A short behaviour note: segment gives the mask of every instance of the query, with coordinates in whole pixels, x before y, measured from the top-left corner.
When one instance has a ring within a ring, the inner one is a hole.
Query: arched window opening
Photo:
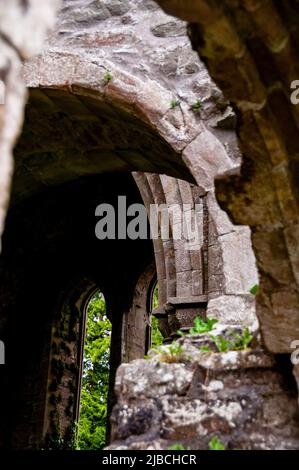
[[[164,343],[164,338],[159,328],[159,322],[157,317],[152,313],[151,313],[150,317],[150,348],[154,348],[159,346]],[[158,299],[159,289],[158,282],[156,282],[154,286],[152,291],[151,306],[151,312],[156,309],[157,307],[158,309]]]
[[[78,426],[78,449],[83,450],[98,450],[103,448],[106,443],[106,437],[107,409],[109,386],[111,336],[112,326],[107,316],[105,299],[102,293],[98,290],[92,294],[86,305],[86,315],[85,338],[83,349],[83,359],[81,385],[80,408]]]

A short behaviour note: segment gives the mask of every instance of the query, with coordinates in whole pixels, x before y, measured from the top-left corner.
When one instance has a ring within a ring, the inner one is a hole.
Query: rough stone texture
[[[62,313],[56,303],[63,283],[73,275],[93,274],[106,288],[114,323],[111,384],[119,360],[143,354],[151,279],[143,277],[155,254],[160,293],[159,314],[168,335],[181,325],[188,326],[195,313],[208,314],[236,327],[248,323],[255,330],[254,298],[247,293],[258,280],[246,223],[251,226],[262,282],[258,305],[265,345],[274,352],[289,352],[290,341],[298,334],[298,267],[296,186],[297,166],[297,110],[286,101],[290,82],[297,74],[291,41],[297,44],[297,9],[292,2],[230,2],[160,0],[193,24],[189,29],[194,46],[201,53],[214,79],[239,109],[238,133],[245,156],[241,176],[231,180],[229,189],[218,183],[218,197],[240,227],[233,226],[214,198],[214,178],[236,174],[241,163],[234,130],[237,118],[189,44],[184,23],[164,14],[153,1],[65,0],[56,27],[40,57],[26,63],[23,73],[30,90],[24,131],[16,149],[16,168],[9,225],[1,265],[1,338],[11,342],[17,317],[21,323],[16,349],[0,388],[4,406],[0,441],[18,448],[39,446],[53,416],[61,421],[63,430],[76,415],[75,402],[69,407],[69,390],[64,380],[77,381],[78,373],[66,371],[56,393],[63,395],[60,407],[49,402],[53,393],[50,360],[56,355],[69,365],[78,361],[77,343],[71,351],[72,359],[54,348],[59,339],[50,335],[54,315]],[[298,425],[294,384],[289,385],[289,369],[280,370],[271,357],[257,351],[204,356],[186,341],[184,364],[167,364],[139,361],[120,368],[117,384],[118,402],[112,418],[114,447],[163,448],[179,440],[192,448],[206,448],[210,438],[217,433],[229,448],[298,448]],[[88,197],[89,177],[103,174],[101,198],[114,197],[128,173],[132,172],[145,204],[158,201],[168,203],[200,202],[200,247],[189,254],[176,240],[154,242],[154,255],[149,245],[137,255],[122,245],[97,254],[107,258],[109,269],[104,280],[95,275],[98,267],[92,254],[93,243],[76,226],[77,209],[72,207],[74,194],[80,211],[80,228],[91,223],[84,206],[92,201],[93,208],[101,201]],[[8,28],[5,22],[0,42],[4,60],[1,72],[7,84],[6,104],[0,109],[3,143],[3,199],[0,203],[4,215],[11,162],[11,146],[19,123],[24,87],[15,85],[22,59],[37,51],[27,47],[20,28]],[[17,377],[15,370],[28,337],[33,340]],[[41,17],[35,30],[27,10],[25,31],[40,36]],[[35,292],[49,300],[42,317]],[[20,12],[26,2],[9,2],[13,12]],[[198,114],[191,109],[198,99],[203,104]],[[41,2],[29,2],[36,15]],[[66,272],[57,269],[63,262],[71,268]],[[12,70],[6,71],[6,57],[11,59]],[[130,328],[136,330],[130,347]],[[170,102],[174,99],[181,101],[172,109]],[[128,317],[122,329],[121,319],[124,314]],[[292,25],[290,34],[283,23]],[[118,181],[116,172],[124,172]],[[31,315],[23,316],[24,307]],[[11,122],[15,128],[4,127]]]
[[[152,28],[156,25],[163,29],[170,21],[178,25],[183,31],[185,24],[166,15],[152,2],[132,0],[126,3],[128,10],[124,15],[122,5],[117,16],[109,11],[110,1],[104,3],[85,0],[65,1],[59,15],[57,28],[50,38],[42,56],[26,64],[24,74],[28,86],[35,88],[58,88],[69,91],[73,94],[91,93],[98,92],[98,100],[103,100],[135,115],[148,123],[180,154],[202,131],[205,146],[208,142],[210,148],[220,152],[224,159],[222,163],[213,165],[209,155],[204,154],[204,146],[202,146],[202,164],[206,160],[208,177],[201,183],[205,191],[213,185],[211,179],[220,172],[236,170],[240,161],[236,146],[233,132],[229,129],[220,132],[218,128],[231,110],[227,103],[223,100],[220,92],[210,79],[203,65],[192,50],[186,33],[168,37],[169,25],[161,38],[152,33]],[[190,109],[197,100],[202,101],[202,108],[197,115]],[[181,104],[172,110],[170,105],[172,99],[178,99]],[[108,70],[113,78],[107,85],[105,75]]]
[[[164,175],[160,176],[143,173],[134,173],[134,177],[148,212],[150,212],[150,204],[166,204],[169,208],[174,204],[178,205],[183,212],[185,204],[190,204],[193,210],[196,204],[198,212],[197,223],[197,240],[193,245],[184,240],[163,240],[161,235],[157,240],[153,240],[157,270],[157,277],[159,285],[159,306],[156,313],[161,319],[170,314],[169,304],[173,304],[173,311],[178,321],[173,324],[172,328],[174,332],[181,327],[187,327],[192,325],[195,314],[201,311],[199,304],[203,307],[209,306],[207,311],[210,316],[215,314],[224,321],[226,315],[229,323],[233,321],[256,326],[255,305],[255,299],[249,292],[252,286],[258,283],[258,278],[254,259],[252,255],[249,230],[245,227],[233,227],[225,213],[219,209],[212,191],[206,196],[201,196],[201,190],[195,185]],[[174,232],[176,221],[171,219],[171,226]]]
[[[254,296],[246,295],[242,296],[238,295],[228,296],[226,295],[210,300],[208,305],[207,314],[210,318],[214,318],[224,323],[231,324],[249,326],[254,330],[258,329],[259,326],[256,315],[256,308]]]
[[[4,103],[0,103],[0,230],[0,238],[3,231],[5,219],[9,198],[11,178],[13,169],[12,150],[21,127],[26,94],[24,85],[21,75],[22,59],[29,59],[40,51],[46,34],[53,25],[57,9],[60,4],[59,0],[46,0],[42,2],[38,0],[29,0],[25,2],[20,0],[14,0],[8,1],[0,0],[0,80],[4,86]]]
[[[118,402],[112,413],[112,442],[108,449],[167,449],[175,443],[180,443],[191,450],[208,448],[209,441],[216,435],[228,449],[299,449],[299,427],[296,392],[296,387],[290,371],[276,364],[274,358],[260,349],[239,352],[235,351],[219,354],[201,353],[189,338],[185,340],[184,351],[181,356],[181,363],[167,363],[159,362],[159,356],[155,356],[150,360],[138,360],[128,364],[124,364],[119,368],[116,381],[116,390]]]
[[[291,82],[298,79],[299,74],[297,57],[299,13],[298,2],[291,0],[277,1],[255,1],[247,0],[236,2],[228,0],[219,3],[209,0],[188,0],[183,3],[177,0],[157,0],[159,4],[168,12],[192,23],[189,30],[194,49],[198,51],[213,78],[238,111],[237,129],[244,160],[240,176],[218,183],[217,187],[218,199],[235,223],[250,225],[252,232],[252,240],[261,278],[261,289],[257,304],[257,309],[265,343],[270,350],[276,352],[290,352],[290,345],[293,339],[297,339],[299,327],[298,263],[299,255],[297,239],[299,215],[298,202],[298,107],[291,104]]]
[[[223,321],[227,318],[228,323],[238,321],[242,319],[242,322],[255,322],[255,298],[249,293],[251,288],[255,285],[259,284],[259,279],[255,260],[252,253],[249,228],[242,226],[236,226],[231,223],[226,213],[220,209],[215,198],[214,192],[210,192],[207,197],[207,204],[209,211],[209,257],[208,270],[209,300],[207,312],[210,317],[214,315]]]
[[[213,199],[214,178],[220,175],[234,173],[239,169],[240,161],[234,130],[234,115],[191,47],[185,31],[186,24],[166,15],[151,1],[105,2],[79,0],[75,2],[65,1],[59,15],[57,27],[49,39],[42,55],[33,61],[27,62],[24,69],[25,82],[31,89],[24,131],[16,151],[17,169],[14,182],[13,203],[42,191],[46,187],[60,185],[84,175],[116,171],[142,171],[137,182],[147,208],[150,203],[184,204],[191,200],[192,204],[201,202],[205,208],[200,216],[199,231],[202,244],[192,253],[183,248],[183,241],[154,241],[160,296],[160,311],[175,298],[184,326],[192,324],[190,313],[201,297],[203,312],[208,300],[228,294],[227,307],[234,311],[239,296],[238,315],[245,311],[244,296],[257,281],[256,269],[247,232],[232,225]],[[191,109],[198,99],[203,105],[197,114]],[[232,256],[228,241],[233,244],[240,256]],[[197,184],[197,188],[179,180],[183,178]],[[180,104],[171,110],[172,99],[178,99]],[[108,83],[104,80],[108,71],[112,78]],[[192,304],[189,309],[183,306],[187,303]]]

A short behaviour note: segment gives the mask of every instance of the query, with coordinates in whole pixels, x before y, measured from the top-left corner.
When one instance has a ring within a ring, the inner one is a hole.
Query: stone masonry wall
[[[221,353],[209,353],[200,351],[197,344],[198,338],[186,338],[183,342],[183,351],[175,357],[153,353],[150,360],[137,360],[119,367],[116,382],[116,390],[118,401],[111,418],[112,428],[112,441],[109,449],[131,449],[166,450],[174,444],[182,444],[186,449],[195,450],[208,449],[212,439],[217,437],[226,449],[253,450],[282,449],[299,449],[299,422],[296,385],[290,367],[286,367],[286,363],[278,364],[273,357],[259,348]]]
[[[231,108],[207,73],[205,67],[191,47],[186,31],[186,23],[167,15],[152,1],[131,0],[123,1],[65,0],[58,16],[57,26],[49,38],[41,56],[25,65],[24,73],[27,85],[35,90],[41,89],[52,113],[54,93],[45,88],[67,89],[73,95],[67,100],[60,93],[58,104],[66,100],[69,106],[62,106],[60,111],[69,109],[69,118],[72,122],[76,113],[81,114],[82,95],[90,93],[93,97],[98,90],[97,101],[103,100],[147,121],[170,145],[183,163],[178,169],[177,158],[172,154],[161,166],[162,156],[155,156],[147,155],[143,162],[143,150],[137,155],[138,148],[141,144],[137,133],[134,141],[134,155],[128,150],[122,155],[118,167],[136,164],[138,170],[165,173],[183,178],[188,177],[183,165],[188,169],[203,195],[210,194],[207,199],[210,226],[208,254],[210,265],[208,295],[208,310],[219,317],[224,309],[234,323],[246,317],[252,319],[255,315],[255,301],[248,291],[258,281],[248,228],[233,226],[214,198],[214,178],[218,175],[237,171],[241,162],[234,129],[235,117]],[[25,138],[24,145],[18,149],[19,172],[17,182],[26,173],[27,187],[33,188],[37,179],[42,179],[41,183],[56,184],[55,177],[60,184],[67,160],[67,166],[80,165],[74,172],[102,171],[95,161],[90,171],[88,167],[90,159],[82,155],[81,160],[69,161],[71,154],[67,150],[61,159],[61,139],[57,151],[53,150],[51,169],[41,170],[33,158],[23,164],[24,148],[28,155],[28,144]],[[116,133],[108,131],[116,127],[115,122],[107,121],[107,132],[104,120],[101,124],[102,141],[108,136],[113,142],[105,142],[106,168],[114,170],[112,152]],[[194,290],[190,276],[198,277],[198,267],[193,272],[186,273],[179,269],[174,274],[178,286],[184,285],[180,291]],[[52,138],[48,133],[43,143],[39,142],[40,161],[47,159],[48,139]],[[43,115],[44,125],[34,133],[41,135],[46,132],[49,125]],[[80,117],[80,131],[74,128],[74,133],[80,133],[87,120]],[[107,86],[103,78],[108,72],[113,78]],[[122,123],[118,122],[118,140],[122,140]],[[192,108],[199,100],[201,112],[195,112]],[[53,169],[61,167],[62,174],[52,175]],[[171,100],[177,100],[180,104],[171,110]],[[68,124],[62,136],[63,142],[68,137]],[[90,140],[89,133],[99,133],[93,127],[86,136]],[[37,159],[37,151],[33,148],[32,155]],[[123,139],[125,144],[129,139],[126,134]],[[118,111],[120,120],[126,119]],[[59,126],[64,126],[63,120],[59,120]],[[33,183],[28,185],[28,177]],[[79,101],[77,110],[76,95]],[[156,146],[151,141],[151,148]]]
[[[290,352],[292,340],[298,339],[299,319],[298,313],[299,305],[298,282],[299,265],[298,232],[299,210],[298,189],[298,106],[291,103],[291,83],[299,77],[298,61],[299,5],[295,0],[272,1],[248,0],[216,2],[212,0],[188,0],[184,3],[177,0],[158,0],[159,4],[168,12],[190,22],[189,32],[194,48],[205,62],[211,76],[237,110],[237,130],[244,159],[240,177],[217,183],[218,199],[235,223],[250,225],[252,232],[252,239],[261,280],[261,289],[258,298],[257,310],[266,346],[273,352]]]
[[[50,91],[38,93],[40,88],[57,88],[61,95],[91,93],[99,101],[117,104],[119,109],[130,110],[136,119],[145,122],[166,141],[188,170],[209,202],[210,215],[209,252],[211,256],[209,314],[233,323],[253,310],[247,295],[250,285],[257,282],[254,259],[251,252],[249,226],[261,276],[261,291],[257,302],[265,346],[274,353],[289,353],[291,341],[298,338],[298,190],[298,109],[290,103],[290,82],[298,78],[296,55],[298,43],[299,9],[296,1],[244,0],[235,2],[159,0],[166,11],[192,23],[189,32],[195,52],[191,50],[184,23],[164,14],[153,1],[83,0],[65,0],[59,15],[57,28],[50,36],[42,55],[25,65],[24,76],[27,85],[36,89],[40,99],[51,107]],[[295,384],[286,365],[283,371],[278,360],[258,348],[241,352],[204,353],[186,339],[180,360],[166,362],[156,357],[121,366],[116,383],[118,402],[112,416],[112,448],[166,448],[178,441],[191,448],[205,448],[216,434],[228,448],[255,449],[299,448],[297,399]],[[26,90],[21,77],[21,62],[40,51],[45,32],[53,23],[58,1],[14,0],[8,3],[0,0],[0,78],[4,84],[4,104],[0,104],[0,234],[7,208],[12,170],[12,148],[21,125]],[[236,228],[217,205],[214,195],[214,178],[235,174],[241,164],[235,136],[236,121],[244,160],[240,176],[217,184],[218,198],[234,222],[244,225]],[[198,58],[196,52],[203,58],[212,77],[237,108],[237,118]],[[117,79],[106,88],[102,83],[103,75],[109,73]],[[26,171],[40,173],[35,161]],[[180,101],[173,110],[169,108],[171,99]],[[202,105],[197,114],[193,108],[198,99]],[[72,116],[73,95],[67,112]],[[244,300],[241,307],[235,300]],[[233,253],[230,246],[238,247]]]

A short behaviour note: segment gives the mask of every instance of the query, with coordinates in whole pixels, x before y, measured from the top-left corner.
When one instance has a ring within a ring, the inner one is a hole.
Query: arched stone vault
[[[49,291],[41,290],[48,299],[47,327],[41,319],[32,330],[33,335],[37,327],[45,328],[44,336],[40,335],[39,355],[32,352],[32,364],[25,364],[21,375],[25,384],[18,392],[28,399],[21,412],[31,417],[28,423],[29,434],[25,436],[21,431],[24,425],[20,414],[16,413],[10,436],[13,446],[24,447],[40,445],[42,437],[52,429],[53,405],[49,406],[48,400],[56,401],[61,394],[63,404],[69,400],[67,392],[59,386],[54,392],[46,387],[53,387],[52,352],[49,334],[51,319],[57,310],[51,310],[60,280],[52,271],[56,259],[63,264],[74,261],[69,251],[73,245],[78,245],[73,271],[86,277],[86,267],[95,271],[95,264],[84,255],[85,245],[91,250],[94,244],[83,235],[87,223],[80,219],[80,231],[68,245],[67,240],[76,218],[77,184],[79,192],[81,181],[93,177],[106,178],[113,173],[118,179],[105,190],[105,179],[101,180],[100,200],[91,202],[81,189],[82,201],[79,205],[81,214],[83,201],[93,213],[97,204],[104,201],[111,191],[115,195],[124,190],[117,181],[134,171],[134,177],[146,206],[152,203],[180,204],[200,202],[203,208],[201,221],[198,228],[203,245],[193,252],[186,251],[178,240],[154,241],[158,280],[161,284],[160,305],[156,313],[164,324],[166,334],[174,333],[180,326],[190,326],[197,312],[206,313],[208,302],[227,296],[221,242],[217,232],[221,227],[214,216],[222,213],[213,201],[213,177],[220,172],[236,170],[238,163],[228,156],[223,145],[186,106],[170,111],[168,101],[172,96],[160,85],[151,80],[146,86],[139,80],[111,68],[114,79],[107,84],[103,80],[103,71],[70,55],[66,65],[65,60],[51,54],[39,58],[37,62],[26,66],[25,74],[30,90],[23,131],[15,151],[16,162],[10,212],[3,255],[3,272],[9,272],[8,266],[14,266],[7,293],[12,293],[14,282],[21,285],[31,277],[30,267],[23,266],[23,256],[29,257],[32,249],[38,266],[39,277],[54,275],[56,287]],[[149,293],[144,290],[142,296],[135,302],[140,288],[137,282],[146,266],[151,261],[149,245],[135,267],[115,264],[119,251],[105,249],[104,244],[100,251],[94,247],[98,257],[102,252],[106,262],[109,252],[114,260],[111,268],[106,274],[104,293],[112,315],[114,335],[112,354],[113,374],[122,357],[120,338],[125,335],[121,319],[125,313],[145,315],[145,304],[135,310],[135,303],[146,300]],[[250,300],[249,288],[255,280],[255,270],[253,264],[247,283],[233,298],[239,302],[229,322],[254,323],[253,298],[244,308],[243,295]],[[20,219],[27,226],[25,234],[34,218],[34,213],[39,213],[40,224],[31,228],[34,235],[31,247],[24,246],[9,235],[15,223],[17,232],[23,233],[24,227],[16,222]],[[75,203],[69,216],[63,217],[65,193],[69,188]],[[39,403],[38,409],[32,409],[30,380],[25,378],[32,377],[39,387],[35,400]],[[68,414],[59,428],[66,431],[75,416],[67,406]],[[6,307],[7,311],[16,312],[23,296],[16,296],[15,300]],[[2,327],[6,338],[12,328],[8,316]],[[47,209],[47,201],[58,201],[60,196],[62,201],[57,208]],[[44,200],[44,205],[29,215],[24,208],[34,207]],[[40,366],[41,356],[45,375],[35,375]],[[130,84],[131,96],[126,93],[121,97],[127,82]],[[214,314],[225,322],[222,308]],[[27,285],[26,305],[33,293]],[[76,352],[78,348],[72,340],[67,347]],[[126,351],[131,359],[138,353],[132,349]],[[46,261],[39,265],[43,252],[48,253]],[[180,127],[176,130],[172,123],[175,115]],[[21,246],[14,258],[14,242]],[[249,239],[244,236],[244,243],[250,251]],[[119,277],[113,277],[113,269],[119,270]],[[214,260],[214,267],[210,269],[209,257]],[[230,225],[229,233],[236,234],[236,230]],[[92,70],[90,77],[85,72],[90,66]],[[89,226],[88,233],[93,236],[94,229]],[[33,316],[37,315],[37,305],[33,309]],[[191,150],[196,148],[197,160]],[[210,285],[209,277],[217,281]],[[225,232],[229,222],[221,228]],[[135,326],[128,321],[127,328]],[[62,405],[56,409],[61,413]],[[139,338],[141,344],[146,342]]]
[[[194,114],[188,104],[182,101],[177,108],[171,109],[170,104],[173,93],[156,81],[133,76],[110,62],[109,67],[96,64],[95,57],[91,63],[84,54],[58,53],[57,48],[25,66],[24,75],[31,92],[23,136],[16,150],[17,162],[13,198],[25,191],[41,190],[43,186],[54,186],[83,175],[116,171],[156,172],[163,175],[140,175],[135,177],[146,206],[152,203],[172,204],[201,203],[203,217],[200,237],[205,247],[189,252],[181,247],[183,242],[154,240],[161,298],[160,307],[162,313],[165,304],[174,302],[178,306],[189,306],[189,311],[199,304],[220,319],[226,311],[227,321],[252,321],[254,316],[254,301],[248,290],[257,282],[254,260],[251,254],[249,231],[244,227],[234,227],[218,207],[213,195],[215,176],[238,172],[239,160],[232,152],[232,144],[224,145],[210,130],[210,117],[206,122]],[[187,183],[163,176],[165,174],[185,179],[193,184],[193,190]],[[108,70],[113,79],[107,83],[104,77]],[[192,323],[186,309],[184,315],[187,322]],[[214,220],[213,229],[209,230],[209,218]],[[231,245],[237,248],[232,254]],[[163,252],[164,262],[159,262]]]
[[[23,134],[16,149],[16,167],[13,196],[13,204],[19,199],[30,196],[46,187],[59,185],[85,175],[100,174],[112,172],[126,172],[134,170],[145,171],[158,171],[194,180],[178,153],[147,123],[142,121],[132,112],[127,112],[118,107],[118,103],[112,104],[92,88],[76,88],[75,93],[56,88],[31,89]]]
[[[225,217],[217,207],[212,196],[214,176],[235,171],[239,165],[228,156],[224,147],[211,132],[207,130],[201,121],[195,120],[194,115],[184,104],[179,110],[169,110],[169,104],[172,94],[153,81],[145,84],[131,76],[110,68],[114,80],[107,84],[103,78],[103,71],[93,64],[80,61],[77,56],[68,55],[66,66],[64,57],[49,55],[38,59],[37,63],[26,65],[25,76],[31,89],[23,134],[16,149],[16,166],[12,204],[50,186],[56,186],[83,176],[108,172],[132,171],[157,172],[179,177],[198,184],[191,189],[188,183],[163,176],[153,175],[135,177],[142,195],[149,189],[153,195],[150,202],[161,204],[195,204],[195,199],[203,204],[206,221],[202,225],[208,224],[208,204],[213,208],[214,218],[218,213],[217,230],[224,226],[224,232],[236,235],[232,243],[239,243],[240,237],[247,245],[245,263],[251,263],[248,269],[248,280],[245,285],[237,286],[230,294],[248,294],[255,281],[253,260],[250,255],[250,244],[247,233],[223,221]],[[167,280],[166,292],[161,288],[162,305],[174,298],[188,299],[191,305],[208,302],[208,276],[215,279],[212,270],[208,273],[208,253],[209,235],[207,227],[200,237],[205,245],[201,254],[201,250],[190,252],[183,250],[178,241],[163,243],[166,250],[165,275],[160,276],[161,287]],[[172,124],[173,114],[182,118],[184,111],[184,124],[177,134]],[[239,274],[230,259],[228,270],[235,269],[235,278],[244,276],[241,265]],[[218,287],[218,296],[222,294],[226,286]],[[240,309],[233,298],[233,309]],[[244,306],[252,311],[249,300]],[[156,257],[161,250],[157,246]],[[151,203],[145,199],[147,207]],[[157,262],[159,271],[162,265]]]
[[[54,306],[64,275],[86,278],[86,267],[93,282],[104,279],[97,272],[97,261],[102,255],[109,266],[103,289],[113,320],[114,337],[119,340],[124,331],[121,320],[123,315],[148,313],[144,305],[152,280],[145,276],[153,260],[151,241],[134,256],[131,245],[114,250],[111,244],[96,248],[92,229],[86,236],[83,227],[92,225],[86,214],[96,199],[88,192],[99,182],[100,202],[106,202],[105,197],[113,198],[121,190],[129,193],[132,199],[142,196],[145,206],[154,203],[201,204],[202,216],[198,229],[203,244],[191,253],[175,240],[154,240],[154,253],[160,290],[158,316],[168,320],[164,330],[171,334],[180,326],[190,326],[197,311],[207,312],[227,323],[254,323],[254,301],[248,290],[257,282],[254,259],[251,250],[249,231],[246,227],[234,227],[217,205],[214,195],[214,177],[237,173],[240,163],[232,125],[235,116],[192,52],[184,30],[185,25],[166,16],[150,1],[117,2],[117,10],[94,8],[99,2],[65,1],[59,17],[57,29],[50,38],[42,55],[24,65],[24,80],[30,89],[23,133],[15,150],[15,172],[9,217],[1,266],[4,304],[1,326],[4,337],[12,341],[13,327],[10,318],[20,318],[32,341],[29,358],[32,362],[25,361],[20,374],[21,386],[11,398],[11,404],[19,403],[5,440],[17,447],[38,446],[49,421],[45,407],[51,375],[49,367],[51,338],[50,330],[57,311]],[[30,299],[34,299],[31,322],[21,315],[22,298],[29,309]],[[116,341],[112,359],[114,370],[121,360],[120,341]],[[201,114],[194,113],[192,106],[199,96],[203,101]],[[44,295],[48,301],[43,313],[47,321],[40,315],[38,302]],[[32,292],[33,286],[30,281],[32,274],[41,289],[36,299]],[[25,341],[19,332],[20,346],[12,358],[15,364],[18,352]],[[76,225],[76,207],[72,207],[72,199],[78,204],[80,219]],[[32,377],[34,381],[34,399],[30,401]],[[4,413],[3,431],[10,417]],[[120,270],[117,262],[117,255],[123,256]],[[93,247],[98,255],[89,262]],[[55,261],[62,268],[55,274]],[[180,100],[178,105],[171,106],[172,99]],[[128,262],[129,256],[134,257],[134,265]],[[108,264],[109,252],[114,263]],[[7,389],[2,404],[9,397]],[[110,32],[114,22],[117,31]],[[46,263],[41,255],[46,252]],[[136,350],[141,351],[141,340]],[[71,214],[64,217],[63,210]],[[230,246],[237,247],[234,254]],[[128,61],[121,59],[125,53]]]

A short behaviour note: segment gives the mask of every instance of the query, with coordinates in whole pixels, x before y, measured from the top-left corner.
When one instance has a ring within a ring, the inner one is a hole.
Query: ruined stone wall
[[[298,310],[299,306],[298,287],[298,173],[298,107],[291,103],[291,83],[299,77],[297,50],[299,17],[298,2],[292,0],[276,1],[245,0],[236,2],[227,1],[219,2],[212,1],[190,0],[183,3],[177,0],[159,0],[159,4],[168,12],[192,23],[189,29],[192,45],[205,62],[210,74],[237,110],[237,130],[244,159],[240,177],[217,183],[218,199],[224,209],[228,211],[235,223],[247,224],[251,227],[253,245],[261,278],[261,288],[258,300],[258,314],[266,346],[273,352],[290,352],[292,340],[298,339]]]
[[[251,249],[250,235],[247,228],[233,226],[226,215],[219,209],[213,194],[215,176],[235,172],[239,168],[240,158],[234,130],[235,118],[232,110],[208,75],[205,67],[191,47],[184,22],[168,16],[152,1],[129,0],[124,2],[108,0],[103,2],[82,0],[70,1],[65,0],[58,16],[57,26],[49,38],[42,56],[26,64],[24,73],[27,85],[33,88],[49,88],[66,89],[74,96],[99,93],[97,98],[143,119],[163,137],[178,155],[162,160],[163,156],[131,156],[131,150],[122,154],[121,159],[138,170],[164,173],[190,180],[189,171],[199,187],[199,195],[206,196],[209,225],[206,241],[206,258],[204,262],[190,263],[189,271],[185,266],[190,254],[180,249],[173,248],[177,260],[170,262],[175,266],[162,268],[157,261],[158,274],[164,270],[164,276],[159,277],[159,281],[166,289],[161,306],[176,297],[183,299],[205,294],[204,303],[208,302],[208,312],[220,318],[224,310],[232,323],[254,318],[254,299],[249,293],[250,288],[259,282]],[[165,191],[168,200],[188,202],[190,189],[177,196],[181,186],[166,177],[159,183],[154,183],[154,175],[152,179],[154,202],[159,198],[159,191]],[[67,106],[60,106],[61,110],[83,114],[73,96]],[[115,170],[115,155],[106,155],[106,169]],[[49,91],[45,91],[47,106],[44,97],[39,105],[52,107],[48,100],[55,96]],[[39,173],[39,169],[34,162],[29,169],[30,173]],[[42,180],[55,184],[54,180],[44,172]],[[41,135],[47,131],[48,124],[37,131]],[[204,292],[198,286],[207,277]],[[95,165],[89,170],[87,166],[83,171],[100,171]],[[134,153],[140,144],[136,135]],[[122,123],[118,122],[119,138],[121,134]],[[108,73],[112,79],[108,83],[104,81]],[[24,153],[22,147],[18,153],[20,160]],[[61,159],[55,165],[66,166]],[[148,183],[141,181],[145,192]],[[177,105],[172,109],[171,101],[177,101]],[[111,133],[110,139],[115,139],[116,131]],[[200,109],[193,108],[196,103],[200,103]],[[109,128],[117,126],[110,120]],[[79,166],[87,165],[85,159]],[[69,167],[78,163],[68,162]],[[62,138],[68,135],[67,128]],[[29,146],[25,141],[26,153]],[[46,143],[52,137],[47,135]],[[169,268],[175,271],[169,275]],[[69,159],[69,153],[63,157]]]
[[[298,44],[298,3],[291,1],[249,1],[231,2],[159,0],[166,11],[193,23],[189,29],[193,45],[205,62],[212,76],[238,110],[238,132],[244,157],[241,177],[217,184],[218,198],[235,222],[250,225],[253,233],[252,238],[261,277],[261,290],[258,300],[258,313],[266,346],[274,352],[290,352],[292,340],[297,339],[298,325],[298,245],[295,240],[298,227],[298,171],[297,156],[298,126],[297,109],[290,101],[290,83],[298,78],[296,51]],[[216,434],[228,448],[259,449],[275,449],[298,448],[298,413],[296,399],[296,386],[291,374],[291,366],[287,355],[283,368],[279,368],[271,356],[253,352],[200,356],[192,363],[197,374],[189,370],[191,365],[135,362],[120,369],[117,383],[118,403],[112,419],[114,427],[112,448],[166,448],[178,441],[191,448],[207,448],[211,438]],[[164,374],[168,374],[169,382],[163,382]]]
[[[129,449],[166,450],[175,444],[179,444],[189,450],[208,450],[212,440],[216,438],[229,450],[274,450],[299,449],[299,424],[296,386],[288,360],[278,363],[272,356],[260,349],[219,353],[206,353],[199,350],[198,338],[186,338],[183,342],[183,352],[174,357],[153,354],[151,360],[137,360],[119,367],[116,382],[116,391],[118,400],[111,417],[112,429],[112,441],[109,449],[125,450]]]
[[[194,47],[203,57],[214,79],[237,106],[238,128],[244,160],[241,177],[231,180],[230,187],[218,183],[218,197],[240,227],[235,227],[218,207],[214,194],[214,177],[235,174],[241,163],[235,137],[236,117],[191,47],[182,22],[166,15],[151,1],[70,1],[66,0],[59,15],[57,28],[50,36],[42,55],[25,65],[23,76],[31,90],[27,124],[16,152],[16,168],[13,197],[13,207],[28,199],[77,178],[107,171],[147,172],[148,181],[164,181],[164,186],[184,187],[186,191],[196,182],[200,198],[205,198],[209,213],[208,260],[208,313],[226,323],[238,324],[249,318],[254,323],[253,298],[247,293],[257,279],[247,223],[253,229],[252,237],[262,279],[259,312],[265,344],[273,352],[289,352],[291,339],[296,339],[298,327],[297,269],[298,257],[296,242],[297,224],[297,111],[288,101],[289,83],[297,74],[293,59],[294,46],[297,42],[297,8],[294,2],[239,2],[232,7],[230,2],[195,1],[178,2],[169,0],[160,2],[167,10],[195,23],[189,28]],[[298,426],[295,388],[288,369],[282,371],[274,358],[259,351],[205,357],[189,348],[194,357],[175,364],[139,361],[121,368],[118,375],[117,390],[119,401],[112,418],[114,446],[166,448],[178,440],[193,448],[206,448],[210,439],[217,433],[229,448],[298,448]],[[0,204],[3,217],[6,209],[9,183],[12,165],[11,150],[20,121],[24,89],[19,77],[21,58],[31,55],[23,52],[24,38],[9,36],[17,28],[5,27],[6,18],[0,15],[0,44],[6,61],[1,69],[7,93],[4,107],[0,107],[3,188]],[[20,406],[12,423],[7,413],[5,423],[10,423],[12,436],[18,429],[27,446],[31,445],[44,423],[41,418],[45,408],[39,408],[31,421],[33,441],[27,442],[27,421],[41,391],[37,379],[33,396],[28,377],[46,378],[38,373],[44,363],[32,345],[36,375],[24,372],[24,382],[17,392],[23,403],[12,397]],[[11,286],[0,294],[11,300],[14,289],[14,276],[6,272],[7,257],[3,262],[3,277]],[[189,292],[188,277],[171,265],[180,292]],[[30,21],[29,11],[22,8],[23,2],[10,2],[11,7]],[[0,320],[10,342],[12,330],[5,330],[5,321]],[[26,399],[31,410],[18,422],[24,408],[28,411]],[[30,3],[37,15],[40,2]],[[199,112],[195,112],[197,100],[201,103]],[[199,270],[190,270],[195,280]],[[46,17],[52,21],[53,15],[46,10]],[[15,253],[11,237],[11,257]],[[165,173],[171,176],[159,176],[155,173]],[[269,18],[276,23],[270,28]],[[171,100],[180,102],[172,107]]]

